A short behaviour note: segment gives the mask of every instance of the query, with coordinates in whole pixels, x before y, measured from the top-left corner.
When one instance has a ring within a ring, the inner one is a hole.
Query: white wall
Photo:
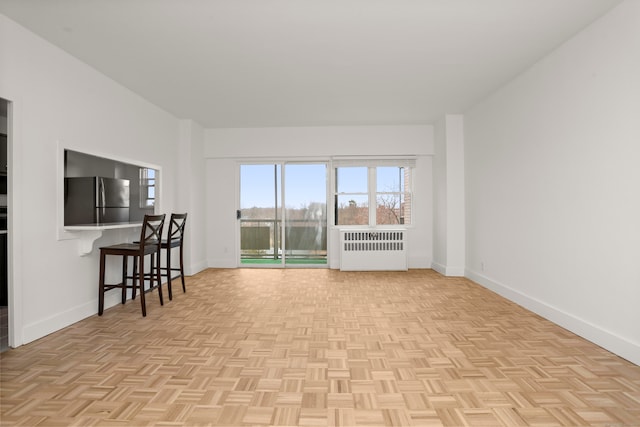
[[[433,268],[442,274],[449,276],[465,276],[465,226],[464,153],[464,119],[462,115],[447,115],[435,124],[434,188],[435,198],[434,211],[434,255]]]
[[[465,128],[467,228],[467,274],[473,279],[567,328],[636,363],[640,362],[640,146],[640,3],[632,0],[624,2],[490,97],[465,114]]]
[[[178,174],[181,178],[174,181],[174,191],[177,196],[175,213],[188,212],[187,223],[185,227],[184,255],[185,259],[185,274],[190,275],[197,273],[207,267],[206,254],[206,238],[203,232],[206,223],[205,208],[205,187],[204,130],[198,123],[191,120],[180,120],[180,139],[177,156],[178,162]]]
[[[445,118],[443,117],[434,124],[434,154],[433,161],[434,183],[434,225],[433,268],[442,274],[445,274],[447,261],[447,235],[446,231],[447,223],[447,194],[448,194],[446,182],[447,165],[446,146],[446,135]]]
[[[411,155],[417,157],[414,173],[414,211],[418,212],[411,227],[409,264],[410,268],[430,268],[433,255],[433,207],[433,175],[432,171],[433,139],[433,126],[355,126],[350,127],[264,128],[230,129],[210,129],[206,131],[205,154],[207,161],[207,235],[216,237],[209,240],[207,248],[209,267],[237,267],[238,247],[238,226],[235,214],[238,204],[238,166],[241,161],[266,160],[328,160],[334,156],[394,156]],[[329,264],[330,268],[338,268],[338,238],[336,229],[330,233]]]
[[[13,102],[13,118],[9,133],[12,139],[13,191],[10,195],[10,237],[13,283],[10,287],[12,326],[11,339],[13,345],[29,342],[97,312],[98,254],[96,250],[84,257],[79,257],[77,240],[57,240],[58,181],[61,169],[58,163],[59,145],[86,152],[158,165],[161,169],[162,190],[161,212],[171,212],[176,204],[176,190],[184,176],[177,168],[176,154],[179,137],[179,121],[175,118],[6,18],[0,14],[0,96]],[[94,243],[96,247],[134,238],[131,231],[107,231]],[[109,274],[116,273],[117,265],[109,264]],[[108,300],[112,305],[117,300],[111,295]]]

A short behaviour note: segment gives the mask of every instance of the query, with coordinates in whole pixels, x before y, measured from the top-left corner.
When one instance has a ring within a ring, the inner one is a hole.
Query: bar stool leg
[[[126,300],[126,288],[127,290],[126,281],[127,283],[128,257],[123,255],[122,260],[122,278],[121,287],[122,285],[121,300],[122,304],[125,304]]]
[[[140,282],[139,283],[140,289],[140,296],[142,313],[143,317],[146,317],[146,306],[144,288],[144,256],[137,256],[139,264],[139,268],[137,274],[134,274],[133,279],[133,286],[136,287],[136,281]]]
[[[159,251],[154,254],[150,254],[151,260],[151,265],[149,277],[150,277],[150,285],[152,288],[157,280],[157,285],[160,303],[162,305],[164,305],[163,300],[163,294],[161,286],[160,258],[160,253]],[[157,263],[157,268],[155,267]]]
[[[135,255],[133,258],[133,271],[132,276],[131,276],[133,281],[132,284],[132,300],[135,300],[136,296],[137,290],[135,279],[136,276],[137,278],[137,259]]]
[[[180,272],[181,280],[183,291],[183,293],[186,293],[185,281],[184,277],[184,273],[183,254],[183,242],[181,242],[180,247],[179,258],[180,256]]]
[[[100,317],[103,313],[104,307],[104,295],[105,289],[104,291],[105,279],[105,256],[104,251],[100,250],[100,258],[99,293],[99,301],[98,314]]]
[[[171,249],[170,239],[168,245],[167,243],[166,254],[166,270],[167,284],[169,296],[169,300],[172,300],[172,284],[171,255],[172,247]]]

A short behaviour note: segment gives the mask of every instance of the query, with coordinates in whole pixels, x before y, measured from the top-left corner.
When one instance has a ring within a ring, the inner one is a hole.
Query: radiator
[[[340,230],[340,270],[345,271],[397,270],[408,270],[406,230],[366,230],[354,231]]]

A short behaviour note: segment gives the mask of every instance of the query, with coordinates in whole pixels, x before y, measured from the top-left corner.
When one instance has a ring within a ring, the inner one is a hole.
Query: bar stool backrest
[[[168,234],[168,241],[170,242],[176,240],[182,241],[187,217],[187,213],[181,214],[177,214],[173,213],[171,215]]]
[[[148,252],[147,248],[155,246],[159,252],[160,248],[162,236],[162,231],[166,214],[161,214],[159,215],[145,215],[141,232],[140,240],[139,242],[141,251]]]

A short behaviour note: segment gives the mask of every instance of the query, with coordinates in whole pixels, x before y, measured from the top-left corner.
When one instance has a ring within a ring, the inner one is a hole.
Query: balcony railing
[[[300,262],[308,261],[316,263],[320,260],[326,261],[327,251],[327,229],[326,224],[320,224],[316,221],[302,220],[289,220],[285,222],[284,245],[282,243],[282,221],[278,219],[241,219],[241,260],[263,260],[268,259],[281,260],[284,252],[285,260]]]

